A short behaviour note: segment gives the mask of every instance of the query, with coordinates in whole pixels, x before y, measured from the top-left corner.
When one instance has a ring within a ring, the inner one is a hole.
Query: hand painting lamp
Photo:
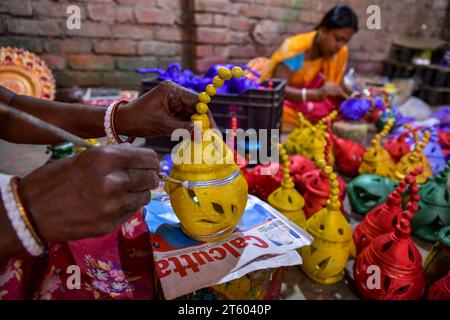
[[[280,154],[283,165],[283,180],[280,187],[268,196],[268,203],[290,220],[302,228],[306,230],[306,218],[302,209],[304,205],[304,199],[296,189],[294,184],[290,175],[290,163],[286,152],[281,143],[279,146]]]
[[[389,133],[391,129],[394,124],[394,120],[390,119],[387,123],[381,132],[375,136],[371,143],[371,147],[369,147],[364,155],[363,160],[359,168],[359,174],[375,174],[383,176],[392,179],[394,178],[395,164],[390,155],[381,145],[380,140]]]
[[[450,189],[447,184],[448,182],[448,174],[450,170],[450,162],[448,162],[444,170],[439,174],[429,179],[427,183],[421,186],[419,193],[421,199],[419,203],[420,210],[417,212],[412,220],[412,227],[414,235],[426,241],[432,242],[436,241],[438,231],[443,227],[450,225]]]
[[[196,107],[198,114],[194,114],[191,119],[194,123],[195,128],[193,137],[183,141],[178,149],[172,152],[173,166],[165,186],[165,190],[168,194],[174,211],[180,221],[182,230],[189,236],[195,240],[206,242],[213,242],[227,237],[233,232],[245,209],[247,200],[247,184],[239,168],[234,161],[233,151],[229,150],[223,141],[210,127],[207,104],[216,93],[216,88],[222,86],[224,82],[232,77],[240,77],[243,73],[242,69],[236,67],[231,70],[224,68],[219,69],[218,75],[213,80],[213,84],[207,85],[204,92],[200,93],[199,97],[200,101]]]
[[[417,131],[414,131],[415,143],[415,149],[411,152],[403,156],[397,164],[394,176],[394,180],[399,181],[403,179],[410,172],[415,169],[419,167],[423,169],[420,175],[416,176],[416,180],[418,184],[422,184],[427,181],[428,177],[432,176],[431,168],[427,157],[423,154],[423,149],[427,144],[429,140],[430,136],[430,132],[426,131],[423,138],[419,144],[419,139]]]
[[[362,222],[358,224],[353,233],[353,236],[358,254],[365,248],[377,237],[387,233],[393,231],[403,211],[402,206],[402,196],[405,191],[406,186],[409,185],[410,201],[408,204],[408,208],[412,211],[417,211],[418,194],[418,188],[415,184],[415,178],[419,173],[421,169],[417,169],[407,176],[404,181],[400,182],[398,187],[388,196],[387,201],[371,210],[364,218]]]
[[[358,256],[354,265],[354,277],[356,286],[364,299],[385,300],[416,300],[421,298],[425,289],[425,276],[422,267],[422,258],[410,235],[411,231],[410,222],[412,215],[411,211],[404,211],[401,216],[393,231],[375,238],[368,247],[363,250]]]
[[[367,214],[369,211],[385,202],[387,199],[389,194],[394,191],[397,184],[396,182],[388,178],[382,176],[369,174],[362,174],[350,181],[347,185],[347,192],[352,210],[357,213],[363,215]]]
[[[339,191],[339,184],[335,173],[333,173],[332,167],[327,165],[325,160],[318,160],[317,165],[329,176],[330,186],[329,200],[326,207],[322,209],[307,220],[306,227],[306,231],[314,237],[313,243],[310,246],[301,248],[300,252],[303,260],[302,269],[310,278],[320,283],[327,284],[331,284],[337,282],[343,278],[345,267],[350,256],[355,257],[355,248],[352,236],[352,229],[341,211],[341,204],[338,197]]]

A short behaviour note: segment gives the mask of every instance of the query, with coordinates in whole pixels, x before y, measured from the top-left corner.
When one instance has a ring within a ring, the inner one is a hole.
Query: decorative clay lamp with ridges
[[[206,242],[213,242],[226,238],[233,232],[245,209],[247,200],[248,190],[246,181],[239,168],[234,161],[233,151],[229,150],[221,138],[210,127],[210,122],[207,115],[209,102],[216,93],[216,88],[222,86],[225,80],[229,80],[233,76],[239,78],[243,73],[242,68],[236,67],[231,70],[224,68],[220,68],[217,75],[213,80],[213,84],[207,85],[204,92],[199,95],[200,102],[196,106],[197,113],[190,118],[194,123],[194,136],[182,142],[177,149],[172,152],[173,166],[165,186],[165,190],[169,195],[172,207],[180,222],[182,230],[189,236],[195,240]]]
[[[283,180],[280,187],[268,196],[268,203],[280,212],[290,220],[302,228],[306,230],[306,218],[302,209],[304,205],[304,200],[300,193],[297,191],[290,175],[290,163],[286,151],[280,143],[279,146],[280,154],[283,165]]]

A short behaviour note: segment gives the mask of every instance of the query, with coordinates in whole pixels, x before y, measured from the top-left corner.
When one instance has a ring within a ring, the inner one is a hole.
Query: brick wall
[[[448,0],[350,0],[346,1],[324,0],[88,0],[82,1],[22,0],[18,1],[0,1],[0,45],[22,47],[39,54],[53,70],[59,87],[77,86],[118,86],[130,88],[138,88],[141,76],[133,71],[140,67],[164,67],[175,61],[200,72],[205,71],[214,63],[244,63],[253,57],[260,55],[269,56],[285,37],[300,32],[311,30],[327,10],[338,3],[347,3],[356,10],[360,19],[361,30],[350,42],[350,65],[362,72],[380,72],[381,62],[386,56],[390,47],[390,39],[401,33],[434,37],[441,37],[444,33],[444,23],[448,6]],[[369,4],[377,4],[381,7],[382,29],[374,31],[365,28],[366,9]],[[69,4],[78,4],[82,12],[81,30],[67,30],[66,25],[66,9]]]

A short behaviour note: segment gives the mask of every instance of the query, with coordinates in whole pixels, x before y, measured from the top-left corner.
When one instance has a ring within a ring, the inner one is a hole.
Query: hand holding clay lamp
[[[383,176],[392,179],[394,178],[394,172],[396,167],[394,162],[390,155],[382,146],[380,140],[388,134],[394,124],[394,120],[389,120],[383,130],[378,134],[374,138],[371,143],[371,147],[369,147],[363,157],[363,160],[358,170],[360,174],[375,174]]]
[[[425,288],[425,277],[422,266],[422,258],[411,237],[411,233],[410,220],[413,214],[409,211],[405,211],[402,215],[395,227],[394,231],[379,236],[372,241],[358,256],[354,265],[354,278],[356,286],[364,299],[387,300],[416,300],[422,298]]]
[[[339,184],[336,175],[333,171],[331,166],[327,166],[325,160],[318,160],[317,165],[329,176],[330,186],[329,200],[327,206],[316,213],[312,217],[307,220],[306,231],[314,237],[313,243],[309,246],[300,249],[301,255],[303,260],[302,269],[310,278],[320,283],[327,284],[335,283],[341,280],[344,275],[344,270],[348,260],[351,257],[355,257],[355,246],[352,237],[352,230],[341,210],[341,204],[338,197],[339,191]]]
[[[395,190],[397,182],[383,176],[368,174],[363,174],[355,178],[348,183],[346,189],[352,210],[357,213],[363,215],[379,205],[383,204],[387,199],[388,195]]]
[[[304,229],[306,228],[306,218],[302,209],[304,205],[304,199],[296,189],[294,184],[290,175],[290,163],[286,151],[281,144],[279,146],[280,154],[283,165],[283,180],[280,187],[268,196],[268,203],[297,225]]]
[[[419,199],[417,194],[419,190],[415,183],[415,179],[414,177],[420,174],[421,169],[416,169],[407,176],[404,181],[401,181],[398,186],[388,197],[386,202],[372,209],[356,227],[353,233],[353,237],[358,253],[368,246],[376,237],[393,231],[403,211],[402,206],[402,196],[406,190],[406,186],[409,185],[410,201],[408,204],[412,211],[418,211],[417,203]]]
[[[448,181],[448,174],[450,170],[450,162],[448,162],[444,170],[439,174],[429,179],[426,184],[421,186],[419,193],[421,199],[419,203],[420,210],[415,215],[412,220],[412,229],[414,235],[426,241],[433,242],[437,240],[437,235],[440,229],[450,225],[450,187],[447,185]]]
[[[246,181],[234,160],[233,152],[229,150],[221,138],[210,127],[207,104],[216,93],[216,88],[222,86],[224,82],[232,77],[240,77],[243,73],[242,69],[236,67],[231,71],[225,68],[219,69],[218,75],[213,80],[213,84],[207,85],[204,92],[200,93],[200,101],[196,107],[198,113],[193,115],[191,119],[194,123],[194,133],[192,137],[180,143],[179,147],[172,152],[173,166],[169,176],[170,181],[165,183],[165,189],[169,196],[173,210],[179,219],[182,229],[187,235],[196,240],[206,242],[214,242],[225,238],[233,232],[245,209],[248,195]]]
[[[417,184],[422,184],[426,182],[429,177],[432,176],[431,168],[427,157],[424,155],[423,150],[429,141],[430,137],[430,132],[426,131],[423,138],[421,142],[419,143],[418,133],[414,130],[415,144],[415,149],[411,152],[403,156],[397,164],[394,176],[394,180],[399,181],[403,179],[410,172],[415,169],[419,167],[423,169],[420,175],[416,177]]]

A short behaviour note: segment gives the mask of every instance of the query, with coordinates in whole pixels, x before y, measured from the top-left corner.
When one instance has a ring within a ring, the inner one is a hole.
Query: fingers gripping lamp
[[[391,129],[394,124],[394,120],[390,119],[386,125],[380,133],[375,136],[371,143],[371,147],[369,147],[364,155],[363,160],[359,168],[359,174],[375,174],[383,176],[392,179],[394,178],[395,164],[388,151],[383,148],[380,142],[381,139],[389,133]]]
[[[424,184],[431,175],[432,177],[432,173],[429,161],[423,152],[424,147],[426,146],[429,141],[430,137],[430,132],[426,131],[423,138],[419,144],[419,139],[417,131],[414,131],[415,145],[415,149],[411,152],[403,156],[397,164],[396,169],[394,176],[394,180],[400,181],[410,172],[415,168],[419,167],[423,168],[422,173],[416,177],[417,184]]]
[[[307,221],[306,231],[314,237],[314,241],[310,246],[301,248],[301,255],[303,260],[302,269],[308,276],[319,283],[328,284],[334,283],[342,279],[344,275],[344,270],[350,256],[355,257],[355,248],[352,236],[352,229],[347,221],[341,211],[341,206],[338,195],[339,193],[339,185],[336,174],[333,172],[332,167],[326,164],[325,160],[318,160],[317,165],[329,176],[330,186],[330,192],[327,206],[316,213],[310,218]]]
[[[294,184],[290,175],[290,163],[286,151],[280,143],[279,146],[280,154],[283,165],[283,180],[280,187],[270,194],[268,198],[268,203],[283,214],[290,220],[305,230],[306,227],[306,218],[302,209],[304,205],[304,199],[296,189]]]
[[[242,68],[236,67],[231,70],[224,68],[220,68],[217,75],[213,80],[213,84],[207,85],[204,92],[199,95],[200,102],[196,106],[197,113],[191,117],[195,128],[193,137],[182,142],[177,149],[172,152],[173,164],[172,170],[165,185],[165,189],[169,196],[174,211],[180,221],[182,230],[193,239],[205,242],[213,242],[227,237],[233,232],[245,209],[248,191],[247,184],[239,168],[234,161],[233,151],[229,150],[219,135],[210,129],[210,123],[207,115],[209,102],[216,93],[216,88],[222,86],[225,80],[229,80],[233,76],[237,78],[241,77],[243,73]]]

